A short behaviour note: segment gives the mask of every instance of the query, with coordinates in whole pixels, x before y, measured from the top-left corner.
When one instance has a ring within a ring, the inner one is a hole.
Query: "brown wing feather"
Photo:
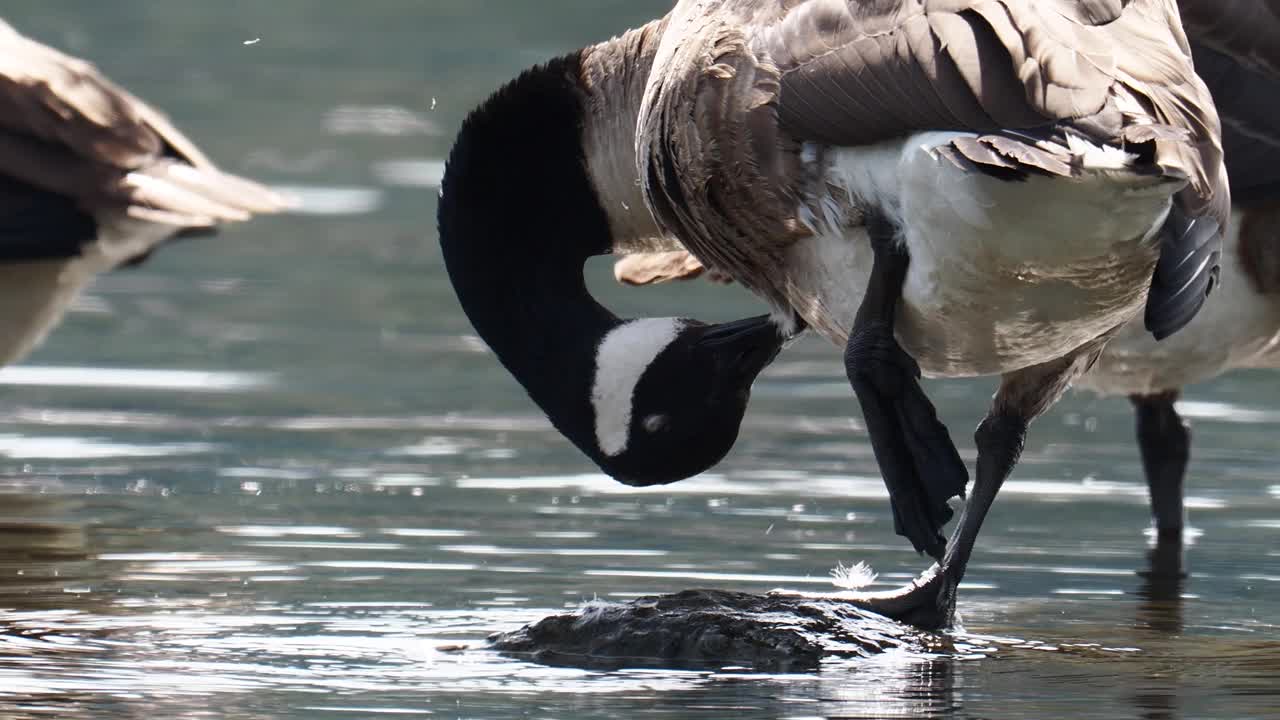
[[[1220,215],[1226,207],[1216,195],[1227,192],[1221,177],[1217,119],[1207,91],[1193,71],[1188,47],[1170,0],[1134,0],[1130,2],[1032,2],[1028,0],[949,0],[882,3],[812,0],[781,18],[756,44],[782,69],[780,115],[783,126],[802,137],[832,144],[852,145],[878,142],[915,130],[942,129],[986,131],[1059,123],[1070,124],[1106,143],[1135,139],[1128,126],[1159,123],[1185,131],[1183,135],[1164,133],[1154,141],[1156,162],[1170,172],[1191,178],[1194,190],[1186,199],[1195,210],[1211,207]],[[847,88],[865,89],[858,103],[847,102]],[[911,88],[910,96],[875,91],[883,87]]]
[[[160,151],[162,144],[158,135],[141,120],[134,109],[138,101],[98,73],[93,66],[24,37],[7,25],[0,25],[0,128],[64,146],[88,159],[122,167],[135,167]]]
[[[219,171],[207,157],[162,114],[104,77],[93,65],[26,38],[0,20],[0,173],[44,191],[74,198],[87,211],[117,210],[132,217],[178,226],[204,226],[249,218],[251,213],[273,212],[287,207],[287,200],[259,184]]]
[[[757,271],[781,262],[784,249],[799,232],[786,223],[795,210],[795,189],[804,183],[798,160],[800,140],[836,145],[865,145],[925,130],[968,130],[980,132],[1051,126],[1070,128],[1102,142],[1146,147],[1155,171],[1191,181],[1179,200],[1191,216],[1209,213],[1225,225],[1230,203],[1215,111],[1207,89],[1195,73],[1174,0],[809,0],[797,1],[722,0],[713,7],[696,0],[681,0],[672,12],[665,38],[657,53],[639,123],[637,156],[649,172],[641,173],[656,218],[709,266],[727,270],[740,280],[771,284],[773,273]],[[955,148],[956,158],[1007,170],[1010,163],[1034,172],[1070,170],[1070,166],[1040,152],[1020,152],[1011,142],[986,139]],[[784,307],[785,287],[752,287]]]

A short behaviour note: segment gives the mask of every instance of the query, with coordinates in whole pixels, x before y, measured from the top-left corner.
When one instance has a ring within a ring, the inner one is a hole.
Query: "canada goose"
[[[220,171],[191,141],[174,128],[162,114],[102,76],[94,66],[27,38],[0,20],[0,366],[20,359],[44,338],[78,294],[99,273],[144,260],[158,245],[171,237],[205,233],[221,223],[248,219],[254,213],[279,212],[287,201],[261,185]]]
[[[1105,394],[1129,395],[1137,414],[1137,435],[1150,493],[1153,519],[1160,544],[1181,543],[1184,522],[1183,483],[1189,455],[1190,432],[1173,407],[1183,385],[1206,380],[1233,368],[1280,368],[1280,43],[1280,0],[1179,0],[1197,71],[1213,96],[1223,124],[1222,135],[1233,200],[1233,213],[1221,266],[1223,291],[1176,336],[1157,343],[1136,318],[1111,340],[1091,370],[1076,382],[1076,386]],[[617,261],[614,273],[619,282],[639,286],[703,276],[703,265],[685,250],[629,255]],[[1168,570],[1181,571],[1178,553],[1163,552],[1163,557],[1176,564]]]
[[[590,391],[609,361],[596,359],[617,322],[585,293],[580,270],[585,257],[612,251],[671,249],[674,241],[771,304],[775,333],[752,326],[752,334],[778,342],[807,326],[846,348],[845,358],[891,498],[897,530],[940,563],[907,588],[860,598],[881,612],[934,628],[949,622],[957,586],[988,507],[1018,457],[1028,423],[1047,409],[1092,362],[1113,332],[1144,309],[1146,327],[1160,338],[1176,332],[1197,312],[1217,275],[1217,254],[1229,204],[1215,110],[1192,65],[1174,1],[1084,2],[1020,0],[856,3],[843,0],[681,0],[667,17],[632,33],[529,70],[490,98],[466,120],[450,157],[440,203],[440,237],[448,272],[477,331],[562,432],[607,470],[591,429],[608,419]],[[627,337],[628,377],[614,406],[634,426],[627,404],[665,402],[664,427],[720,382],[714,361],[644,364],[682,336],[678,322],[656,321],[654,328]],[[992,409],[977,431],[977,478],[950,544],[939,533],[951,513],[946,501],[965,492],[968,473],[918,380],[921,369],[936,375],[1004,375]],[[485,200],[496,195],[516,204],[497,215]],[[737,403],[722,419],[741,420]]]
[[[1280,2],[1182,0],[1184,23],[1193,46],[1196,67],[1213,94],[1223,125],[1222,136],[1233,199],[1233,216],[1222,260],[1222,292],[1181,333],[1162,343],[1153,343],[1134,323],[1126,327],[1108,345],[1095,367],[1076,384],[1101,393],[1129,395],[1136,412],[1137,437],[1150,494],[1152,514],[1159,544],[1175,548],[1181,543],[1184,523],[1183,487],[1191,434],[1173,406],[1183,385],[1206,380],[1233,368],[1280,367],[1280,217],[1280,41]],[[1180,553],[1163,552],[1172,565],[1163,569],[1180,573]]]

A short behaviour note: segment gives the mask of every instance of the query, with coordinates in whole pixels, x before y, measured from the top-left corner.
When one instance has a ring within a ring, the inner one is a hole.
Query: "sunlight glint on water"
[[[12,0],[4,16],[23,30],[89,57],[136,93],[159,104],[220,163],[299,196],[302,211],[167,247],[145,265],[100,281],[27,364],[0,372],[0,717],[551,718],[1109,717],[1265,717],[1280,705],[1275,678],[1280,675],[1280,478],[1277,474],[1280,391],[1271,375],[1250,372],[1189,390],[1179,407],[1196,425],[1189,489],[1188,579],[1167,583],[1146,577],[1149,518],[1128,403],[1075,393],[1033,427],[1024,459],[993,509],[961,592],[962,632],[949,656],[895,652],[802,675],[640,669],[608,673],[544,666],[484,650],[484,638],[561,610],[695,587],[833,592],[831,569],[867,562],[880,590],[906,582],[926,564],[893,531],[886,496],[836,349],[809,339],[788,350],[757,384],[738,445],[723,463],[701,477],[669,486],[630,489],[603,476],[557,435],[472,333],[443,274],[434,235],[435,198],[451,136],[467,110],[519,68],[661,14],[670,0],[567,2],[246,3]],[[591,286],[621,313],[728,319],[761,311],[740,289],[692,283],[658,291],[614,289],[607,260],[589,264]],[[967,461],[973,462],[971,431],[990,399],[991,381],[928,384]]]

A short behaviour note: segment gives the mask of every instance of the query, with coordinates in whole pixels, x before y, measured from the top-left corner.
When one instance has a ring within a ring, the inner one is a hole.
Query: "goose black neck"
[[[610,252],[611,240],[608,219],[589,178],[582,140],[586,98],[580,84],[581,58],[576,52],[529,70],[494,94],[465,120],[448,160],[438,212],[439,233],[445,265],[460,302],[475,330],[560,430],[594,458],[590,394],[597,344],[620,321],[590,296],[582,274],[586,259]]]

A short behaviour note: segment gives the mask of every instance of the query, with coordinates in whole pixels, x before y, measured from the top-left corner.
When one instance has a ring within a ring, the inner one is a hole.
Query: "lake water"
[[[824,590],[836,564],[868,561],[884,587],[903,582],[925,566],[893,532],[887,500],[835,349],[810,340],[790,350],[761,378],[736,451],[708,476],[640,492],[604,479],[554,432],[470,332],[442,271],[433,229],[437,185],[452,133],[470,106],[524,66],[659,15],[667,3],[635,0],[379,0],[328,2],[10,0],[5,17],[26,32],[93,59],[121,83],[162,106],[224,166],[290,189],[305,201],[302,213],[257,221],[213,239],[176,244],[144,267],[103,279],[38,353],[0,374],[0,709],[2,717],[307,718],[793,718],[918,717],[1260,718],[1280,715],[1280,470],[1280,394],[1273,374],[1239,374],[1189,390],[1182,408],[1195,424],[1189,491],[1194,540],[1186,552],[1191,575],[1182,586],[1145,583],[1147,506],[1127,402],[1075,393],[1034,427],[1026,455],[990,516],[959,601],[965,629],[979,652],[960,657],[890,654],[870,661],[834,663],[813,675],[643,671],[602,673],[550,668],[456,647],[594,598],[618,600],[693,587]],[[694,284],[659,292],[612,288],[608,262],[592,265],[593,283],[621,311],[727,319],[759,311],[741,291]],[[931,382],[930,388],[967,458],[993,382]]]

